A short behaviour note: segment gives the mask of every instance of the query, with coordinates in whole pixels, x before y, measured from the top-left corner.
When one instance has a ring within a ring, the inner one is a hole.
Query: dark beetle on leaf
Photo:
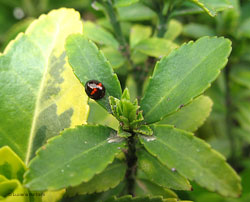
[[[99,81],[95,80],[90,80],[86,82],[85,87],[85,91],[86,93],[91,99],[98,100],[104,97],[105,95],[105,88],[103,84]]]

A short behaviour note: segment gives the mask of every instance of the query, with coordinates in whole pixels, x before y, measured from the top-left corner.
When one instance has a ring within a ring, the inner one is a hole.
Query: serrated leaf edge
[[[226,166],[231,170],[235,177],[236,178],[239,180],[240,190],[242,193],[242,188],[240,182],[241,184],[241,179],[237,174],[235,170],[231,168],[231,166],[226,162],[226,158],[220,153],[212,148],[210,144],[209,144],[205,141],[199,138],[195,137],[193,138],[196,138],[201,142],[213,153],[223,160]],[[166,166],[170,169],[166,163],[160,160],[157,155],[153,154],[145,145],[141,139],[141,137],[139,137],[140,142],[144,147],[150,154],[158,159],[162,164]],[[177,130],[183,132],[192,136],[195,136],[192,133],[181,129],[174,128],[174,126],[170,125],[162,124],[156,125],[159,126],[168,126],[175,130]],[[214,189],[200,185],[200,186],[204,187],[208,190],[213,192],[217,192],[220,193],[218,189]],[[188,179],[193,181],[197,181],[195,180],[185,176],[180,172],[177,170],[179,173],[179,174]],[[223,196],[229,197],[231,196],[227,194]],[[239,197],[241,194],[240,192]],[[197,184],[199,184],[198,181]]]
[[[182,49],[187,46],[193,45],[195,43],[205,39],[224,39],[229,42],[228,44],[230,48],[227,55],[229,55],[226,57],[224,59],[224,63],[222,63],[221,68],[217,70],[217,74],[215,74],[214,78],[212,78],[206,87],[204,87],[202,91],[195,96],[190,99],[186,104],[190,103],[192,101],[196,98],[201,95],[210,87],[211,87],[211,83],[216,79],[222,70],[226,65],[228,61],[228,57],[230,54],[232,49],[232,45],[231,47],[232,42],[228,39],[223,37],[212,37],[206,36],[200,38],[194,42],[195,41],[190,41],[187,43],[185,43],[178,48],[173,50],[168,56],[164,56],[161,60],[156,63],[154,71],[152,76],[150,76],[148,84],[150,82],[154,76],[155,72],[155,69],[157,69],[159,65],[165,58],[169,57],[173,57],[176,53],[178,51]],[[149,124],[151,124],[162,120],[165,116],[169,115],[170,114],[166,114],[166,115],[159,118],[159,120],[153,122],[149,122],[145,121]],[[146,120],[147,115],[150,111],[150,115],[153,108],[151,108],[151,110],[144,115],[144,119]],[[179,108],[180,107],[176,107],[176,108],[172,113],[177,111]],[[143,100],[145,96],[145,94],[144,95],[141,100]],[[148,90],[146,88],[145,92]],[[164,97],[166,97],[165,95]]]
[[[104,126],[100,125],[101,124],[87,125],[83,124],[83,125],[76,126],[75,128],[69,128],[65,130],[60,132],[60,135],[56,136],[53,137],[48,140],[46,145],[43,146],[39,148],[36,152],[36,156],[29,162],[29,166],[28,167],[34,162],[32,161],[36,161],[36,159],[41,159],[40,154],[41,151],[46,149],[46,146],[50,145],[56,139],[60,138],[61,135],[65,132],[67,132],[83,126],[88,127],[88,126],[91,127],[95,126],[96,127],[102,126],[102,127],[106,127],[108,126]],[[117,151],[112,159],[109,160],[111,161],[107,161],[107,165],[102,170],[98,171],[92,175],[89,179],[85,180],[83,180],[79,183],[72,183],[66,186],[72,186],[72,187],[80,185],[81,183],[90,181],[94,176],[103,172],[107,167],[109,165],[113,162],[116,156],[120,151],[118,149]],[[26,182],[26,177],[30,172],[29,168],[25,173],[24,176],[24,182],[23,182],[25,187],[28,188],[30,188],[29,187]],[[66,187],[55,188],[57,189],[55,189],[50,187],[49,190],[50,191],[54,191],[59,190]],[[45,190],[34,190],[37,191],[47,191]],[[115,129],[109,128],[113,130]],[[96,144],[95,148],[97,146]],[[99,143],[98,145],[100,145]]]

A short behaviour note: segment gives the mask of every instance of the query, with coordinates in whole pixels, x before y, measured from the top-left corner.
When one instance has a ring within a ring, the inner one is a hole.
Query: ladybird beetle
[[[103,84],[99,81],[95,80],[89,80],[91,81],[87,81],[85,85],[85,91],[89,97],[95,100],[98,100],[104,97],[105,95],[105,88]]]

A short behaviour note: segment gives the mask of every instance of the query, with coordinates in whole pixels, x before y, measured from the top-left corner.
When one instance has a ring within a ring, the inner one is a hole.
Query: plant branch
[[[114,33],[120,45],[120,50],[125,57],[131,62],[129,48],[128,50],[128,46],[122,32],[120,23],[117,18],[116,15],[115,11],[113,7],[112,2],[111,0],[106,0],[108,1],[103,1],[103,4],[110,21],[111,24],[114,30]]]
[[[127,188],[128,194],[134,196],[135,179],[137,168],[137,163],[136,148],[136,144],[135,135],[136,134],[132,133],[132,137],[131,135],[127,140],[128,148],[128,150],[126,154],[127,169],[126,174]]]
[[[159,25],[158,23],[157,30],[157,36],[160,38],[162,38],[166,32],[167,28],[166,27],[167,20],[167,16],[163,15],[162,13],[158,13]]]
[[[124,35],[123,35],[120,23],[117,18],[116,13],[111,0],[106,0],[108,1],[102,1],[102,3],[108,16],[110,22],[113,28],[115,36],[118,41],[120,45],[119,50],[123,56],[127,59],[128,70],[131,70],[136,68],[131,58],[131,55],[129,46],[126,41]],[[125,82],[127,78],[127,76],[126,75],[123,79]]]
[[[156,6],[156,11],[158,16],[158,20],[159,22],[157,28],[157,36],[160,38],[162,38],[166,32],[167,31],[167,27],[166,25],[170,18],[170,15],[173,9],[173,6],[172,1],[170,1],[168,6],[166,14],[164,14],[164,4],[162,4],[158,3]]]

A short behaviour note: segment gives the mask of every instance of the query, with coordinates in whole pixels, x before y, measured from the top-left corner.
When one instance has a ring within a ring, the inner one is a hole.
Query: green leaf
[[[151,197],[154,196],[161,196],[165,199],[166,198],[178,198],[178,197],[174,192],[169,189],[164,188],[161,186],[159,186],[147,180],[143,179],[136,179],[135,184],[135,195],[138,196],[144,196],[146,195]]]
[[[120,67],[125,64],[126,60],[122,54],[117,50],[111,47],[105,47],[101,49],[103,52],[105,56],[111,64],[111,66],[112,66],[114,70],[119,68]]]
[[[90,109],[89,114],[87,122],[89,124],[98,124],[110,127],[114,129],[114,130],[118,130],[119,125],[119,121],[111,114],[107,112],[107,111],[94,101],[90,99],[88,105],[89,103]]]
[[[115,0],[115,2],[114,6],[117,7],[124,7],[129,6],[133,4],[138,2],[140,0]]]
[[[104,56],[98,49],[95,44],[88,40],[82,35],[78,34],[74,34],[67,38],[66,45],[66,49],[69,62],[73,69],[75,74],[83,85],[89,80],[98,80],[104,84],[106,91],[105,96],[101,99],[97,101],[100,105],[107,109],[111,113],[108,97],[111,96],[118,98],[120,98],[122,93],[120,84],[116,74],[115,75],[110,64]]]
[[[212,101],[209,97],[205,96],[199,96],[199,97],[195,99],[190,103],[187,105],[183,107],[178,111],[165,117],[164,119],[159,122],[159,124],[165,124],[172,125],[178,128],[192,132],[197,130],[205,121],[209,115],[212,109],[213,102]]]
[[[230,8],[232,8],[232,6],[228,0],[197,0],[188,0],[194,3],[201,8],[212,17],[216,16],[217,12],[220,11]]]
[[[84,24],[83,32],[84,36],[85,36],[89,39],[93,40],[93,41],[102,45],[102,44],[114,47],[116,49],[118,49],[119,45],[119,44],[115,38],[114,39],[113,35],[101,27],[89,21],[85,21]]]
[[[241,190],[240,178],[232,168],[226,162],[225,158],[219,153],[214,150],[206,143],[202,140],[185,131],[179,130],[167,125],[154,125],[153,129],[155,138],[148,141],[139,136],[141,142],[150,153],[158,158],[160,162],[170,168],[174,168],[182,175],[195,182],[211,191],[215,191],[224,196],[239,197]]]
[[[169,55],[171,51],[178,47],[178,45],[168,40],[161,38],[151,38],[140,41],[134,48],[136,48],[135,49],[147,55],[154,57],[161,57]]]
[[[131,101],[134,101],[137,97],[138,94],[137,89],[137,84],[133,76],[132,75],[128,75],[126,82],[126,85],[125,85],[128,89],[130,93]]]
[[[129,6],[117,8],[118,12],[119,18],[121,21],[136,21],[151,20],[151,19],[156,17],[156,13],[148,7],[141,3],[136,3]]]
[[[188,23],[190,24],[185,25],[183,31],[183,33],[184,35],[192,38],[195,39],[205,36],[215,36],[216,34],[214,30],[210,27],[208,25],[202,24],[192,23]]]
[[[191,2],[186,1],[181,4],[184,6],[179,6],[181,7],[175,9],[171,14],[172,17],[183,16],[188,15],[192,15],[200,13],[201,13],[205,12],[199,7],[191,3]]]
[[[81,202],[79,201],[86,202],[95,202],[108,201],[111,197],[116,196],[117,196],[121,195],[125,187],[125,183],[123,182],[116,186],[116,187],[105,192],[89,194],[81,195],[77,195],[73,197],[68,197],[70,196],[65,195],[64,200],[61,201],[63,202]]]
[[[148,196],[136,197],[132,197],[131,195],[127,195],[119,198],[115,197],[113,199],[109,199],[106,201],[104,202],[143,202],[141,201],[146,202],[192,202],[190,201],[180,201],[180,200],[175,198],[171,198],[163,199],[163,197],[161,196],[151,196],[153,197]]]
[[[116,160],[111,164],[101,173],[94,176],[90,181],[86,182],[83,183],[76,187],[68,188],[67,192],[70,196],[78,194],[90,194],[96,192],[100,192],[107,191],[108,189],[116,187],[123,179],[125,175],[126,169],[126,165],[123,161]]]
[[[139,43],[141,41],[150,37],[152,33],[152,31],[151,27],[142,25],[135,25],[131,28],[130,33],[130,46],[132,50],[138,42]]]
[[[147,179],[160,186],[167,188],[178,190],[192,190],[191,186],[187,180],[183,177],[175,170],[171,170],[159,162],[158,160],[143,149],[142,149],[138,151],[138,168],[141,170],[138,170],[138,178],[141,179]],[[144,173],[141,175],[140,171]]]
[[[44,192],[44,195],[42,197],[42,202],[57,202],[61,201],[62,198],[65,193],[65,189],[61,189],[63,190],[55,191],[50,191]]]
[[[132,58],[133,63],[137,65],[138,64],[142,65],[141,64],[141,63],[145,63],[145,61],[146,61],[148,57],[147,55],[142,53],[139,51],[132,51],[131,60]]]
[[[250,171],[249,169],[245,167],[244,171],[240,173],[240,175],[242,179],[243,192],[240,198],[235,199],[231,198],[226,198],[219,195],[218,194],[209,192],[203,189],[196,185],[195,187],[194,185],[194,191],[190,193],[191,197],[191,198],[195,200],[195,202],[236,202],[246,202],[250,201],[250,192],[249,194],[250,186]]]
[[[121,100],[131,101],[130,100],[130,94],[128,88],[125,88],[122,95]]]
[[[65,128],[73,127],[77,125],[85,123],[88,112],[87,97],[81,84],[75,77],[71,68],[66,59],[64,45],[65,39],[69,34],[82,31],[82,23],[80,19],[80,15],[72,9],[61,8],[61,9],[52,11],[47,15],[43,15],[32,23],[24,34],[19,34],[17,38],[9,44],[2,55],[0,55],[0,107],[0,126],[0,146],[8,145],[27,164],[34,155],[36,150],[45,143],[47,139],[56,135]]]
[[[142,111],[139,110],[138,102],[137,99],[133,102],[130,101],[130,96],[127,87],[124,91],[120,100],[111,96],[109,97],[112,113],[120,122],[122,129],[126,131],[130,131],[134,129],[138,129],[139,134],[141,132],[146,133],[150,135],[151,130],[148,126],[144,126],[140,131],[139,127],[143,119]]]
[[[29,191],[21,185],[19,181],[15,179],[11,180],[7,180],[3,182],[0,183],[0,201],[5,202],[29,202]],[[19,195],[22,194],[23,194],[23,196]]]
[[[118,137],[115,130],[102,126],[97,126],[85,125],[76,127],[78,128],[65,130],[60,136],[50,139],[49,144],[39,151],[34,159],[30,164],[28,172],[25,175],[25,180],[24,182],[29,189],[34,190],[41,191],[49,189],[50,190],[55,190],[66,187],[79,185],[80,183],[89,181],[94,175],[102,172],[113,160],[116,154],[120,152],[120,148],[124,146],[123,139]]]
[[[0,183],[6,180],[8,179],[4,176],[2,175],[1,175],[0,176]]]
[[[157,63],[153,73],[140,104],[141,108],[144,113],[144,118],[147,123],[157,122],[167,115],[177,110],[182,106],[190,102],[195,97],[201,94],[210,86],[212,81],[214,81],[219,74],[221,69],[226,65],[228,57],[231,51],[231,42],[227,39],[214,37],[214,38],[204,37],[194,42],[190,42],[173,51],[170,55],[161,59],[161,61]]]
[[[131,136],[132,134],[130,132],[124,131],[121,125],[120,125],[118,129],[117,134],[119,137],[127,138]]]
[[[178,21],[173,19],[169,21],[168,27],[166,33],[164,34],[164,38],[168,40],[173,41],[182,33],[183,27],[181,23]]]
[[[133,130],[135,131],[133,132],[138,133],[144,135],[150,136],[153,135],[153,132],[151,128],[147,125],[142,125],[137,128]]]
[[[165,200],[163,200],[163,198],[159,196],[158,198],[158,196],[154,197],[147,197],[149,196],[143,197],[133,197],[130,195],[126,195],[128,196],[119,197],[121,198],[114,197],[113,199],[109,199],[108,202],[143,202],[141,201],[146,202],[163,202],[163,201],[165,202]]]
[[[21,183],[23,180],[23,175],[26,169],[26,167],[21,159],[12,151],[10,147],[6,146],[0,148],[0,174],[9,179],[18,179]]]

